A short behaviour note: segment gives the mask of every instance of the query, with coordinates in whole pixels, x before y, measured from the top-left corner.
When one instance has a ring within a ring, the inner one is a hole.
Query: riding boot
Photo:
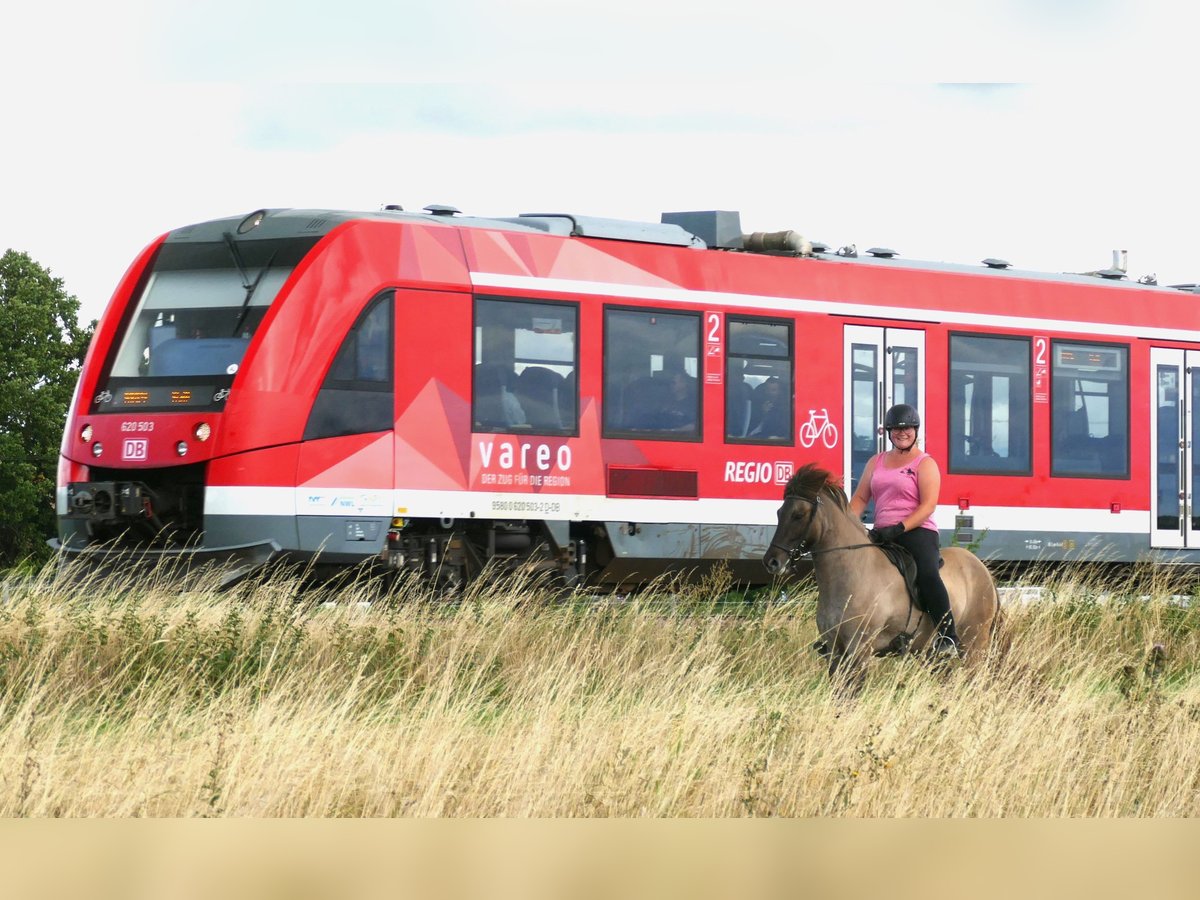
[[[957,631],[955,622],[946,596],[946,602],[940,615],[937,615],[933,608],[934,604],[929,604],[931,618],[936,622],[936,637],[934,641],[935,651],[939,645],[949,644],[957,655],[961,653],[961,641]]]
[[[938,629],[938,633],[932,644],[933,654],[940,658],[959,658],[963,653],[961,642],[951,621],[948,627],[944,625]]]
[[[931,643],[930,647],[934,656],[941,659],[956,659],[962,655],[962,646],[956,628],[952,613],[947,607],[945,614],[937,618],[931,613],[931,617],[936,623],[936,633]]]
[[[948,609],[938,624],[937,629],[939,636],[943,637],[951,641],[956,645],[961,645],[961,643],[952,614]]]

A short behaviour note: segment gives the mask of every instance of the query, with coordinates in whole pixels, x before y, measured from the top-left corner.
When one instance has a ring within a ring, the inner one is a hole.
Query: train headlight
[[[194,434],[197,440],[205,443],[211,435],[211,428],[209,424],[205,422],[201,422],[194,427]]]
[[[176,451],[178,455],[182,457],[187,455],[188,449],[188,444],[184,441],[179,441],[176,445]]]
[[[85,443],[90,443],[93,437],[93,428],[90,423],[83,426],[80,432],[80,439]]]
[[[103,452],[103,444],[97,440],[92,446],[92,453],[94,457],[100,457]]]
[[[259,226],[267,214],[267,210],[263,209],[254,212],[244,218],[238,225],[237,230],[237,234],[244,234]]]

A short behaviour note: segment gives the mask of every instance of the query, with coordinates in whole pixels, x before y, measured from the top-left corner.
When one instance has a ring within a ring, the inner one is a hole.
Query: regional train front
[[[275,307],[288,292],[294,272],[330,226],[305,234],[305,220],[261,210],[248,216],[178,229],[155,242],[131,265],[98,326],[69,413],[58,467],[59,546],[65,555],[106,561],[135,554],[194,561],[219,560],[237,570],[263,563],[282,548],[275,535],[247,525],[254,517],[211,515],[209,468],[215,457],[243,452],[260,439],[251,433],[231,434],[229,412],[237,405],[239,392],[253,390],[243,375]]]

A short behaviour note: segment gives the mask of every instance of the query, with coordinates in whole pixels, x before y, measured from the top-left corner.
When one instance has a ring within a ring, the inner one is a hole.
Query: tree
[[[22,252],[7,250],[0,259],[0,566],[9,566],[24,559],[43,560],[50,554],[45,540],[55,532],[55,493],[57,458],[65,417],[93,326],[81,329],[77,322],[79,301],[65,291],[62,281]]]

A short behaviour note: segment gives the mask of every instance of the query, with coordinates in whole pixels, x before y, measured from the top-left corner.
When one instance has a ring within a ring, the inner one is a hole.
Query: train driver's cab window
[[[122,323],[108,371],[97,388],[93,412],[123,412],[194,408],[220,408],[258,330],[295,267],[312,248],[317,238],[223,240],[216,242],[168,241],[156,252],[149,272],[141,283],[134,313]]]
[[[794,412],[792,332],[791,323],[729,317],[727,321],[727,366],[725,396],[725,436],[727,440],[739,442],[792,444],[794,431],[793,422]]]
[[[341,344],[314,403],[304,434],[305,440],[389,430],[393,427],[393,291],[387,291],[371,301],[352,326]]]
[[[1051,475],[1124,478],[1129,476],[1129,407],[1128,346],[1053,341],[1051,345]]]
[[[1027,474],[1031,468],[1031,343],[1028,338],[954,334],[950,336],[949,347],[950,362],[949,471],[966,473]]]
[[[605,310],[603,422],[605,435],[676,440],[697,440],[701,434],[699,372],[701,322],[699,314],[610,308]]]
[[[578,346],[577,335],[578,306],[571,304],[477,298],[475,304],[472,400],[473,431],[481,432],[502,432],[559,435],[577,434],[577,359]]]

